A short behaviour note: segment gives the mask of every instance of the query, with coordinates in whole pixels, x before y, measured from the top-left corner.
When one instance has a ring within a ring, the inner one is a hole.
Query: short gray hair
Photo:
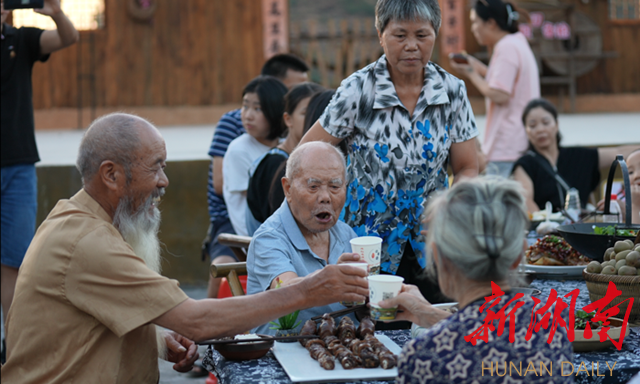
[[[384,30],[390,21],[429,21],[432,25],[437,36],[441,23],[441,11],[437,0],[378,0],[375,10],[375,27],[381,34]]]
[[[303,157],[306,151],[311,147],[319,145],[323,146],[329,150],[335,152],[336,156],[340,159],[344,170],[345,170],[345,183],[346,181],[346,164],[344,156],[342,152],[336,147],[328,143],[320,141],[315,142],[311,142],[305,143],[296,147],[289,157],[286,164],[286,172],[285,177],[290,180],[294,178],[300,171],[300,164]]]
[[[427,253],[431,254],[432,242],[436,244],[439,255],[451,261],[466,278],[478,281],[498,281],[508,277],[510,268],[522,255],[525,226],[529,223],[522,190],[518,183],[499,177],[490,176],[465,180],[455,185],[447,192],[433,199],[428,208],[426,214],[429,219],[429,225],[427,239]],[[430,266],[434,256],[431,255]]]
[[[128,184],[132,177],[131,171],[135,154],[141,143],[138,134],[137,128],[142,124],[150,124],[147,120],[134,115],[122,113],[113,113],[97,118],[90,126],[85,133],[81,142],[77,159],[76,166],[82,177],[83,184],[90,181],[97,173],[102,162],[110,160],[123,166]]]

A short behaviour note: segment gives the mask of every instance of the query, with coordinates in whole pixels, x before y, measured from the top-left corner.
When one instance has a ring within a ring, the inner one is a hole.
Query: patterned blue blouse
[[[410,242],[423,267],[425,263],[423,254],[424,238],[420,234],[420,219],[427,197],[435,190],[448,188],[447,163],[451,144],[470,140],[478,134],[464,83],[432,62],[425,67],[424,85],[412,116],[400,101],[389,73],[385,54],[379,60],[356,72],[344,80],[319,120],[323,128],[334,137],[348,139],[348,181],[347,198],[342,218],[360,236],[375,235],[383,238],[381,270],[393,273],[397,271],[406,243]]]
[[[529,326],[534,302],[527,296],[519,300],[526,302],[515,313],[514,343],[509,342],[510,319],[506,321],[502,335],[498,337],[498,320],[494,320],[495,331],[490,331],[487,343],[478,339],[475,346],[465,340],[465,336],[472,334],[483,325],[487,310],[479,312],[480,306],[484,304],[484,299],[477,300],[447,319],[440,322],[418,337],[405,345],[398,361],[398,384],[421,383],[467,383],[472,384],[495,383],[531,383],[535,384],[560,383],[573,383],[575,375],[562,376],[561,371],[564,360],[564,374],[569,374],[574,360],[572,346],[565,329],[558,326],[551,343],[547,343],[550,330],[541,328],[539,332],[534,332],[529,340],[525,338]],[[500,302],[490,310],[497,312],[516,295],[506,294],[500,298]],[[562,313],[564,319],[568,319],[568,309]],[[515,301],[506,310],[507,315],[514,306]],[[543,300],[536,310],[547,303]],[[601,367],[601,372],[606,371],[606,367]]]

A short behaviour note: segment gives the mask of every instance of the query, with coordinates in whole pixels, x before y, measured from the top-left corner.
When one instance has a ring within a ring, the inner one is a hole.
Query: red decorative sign
[[[521,23],[517,26],[519,27],[519,31],[528,39],[531,40],[533,37],[533,33],[531,25],[530,25],[526,23]]]
[[[264,35],[264,50],[265,60],[279,53],[285,53],[289,51],[288,30],[288,0],[262,0]]]
[[[545,19],[545,17],[544,13],[540,12],[532,12],[528,15],[530,16],[531,24],[533,28],[540,28]]]
[[[440,29],[441,41],[442,45],[441,52],[442,57],[447,57],[451,53],[458,53],[465,50],[465,41],[464,18],[466,13],[465,2],[462,0],[441,0],[442,18],[442,24]]]
[[[545,21],[542,25],[541,29],[543,37],[546,39],[550,40],[554,38],[554,26],[553,22]]]
[[[563,40],[568,40],[571,36],[571,30],[569,24],[563,21],[559,22],[554,24],[554,36],[556,39]]]

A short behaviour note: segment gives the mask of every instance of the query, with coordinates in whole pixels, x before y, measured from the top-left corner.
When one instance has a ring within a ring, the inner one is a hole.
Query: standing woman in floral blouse
[[[430,61],[433,48],[441,22],[441,13],[437,0],[379,0],[376,6],[376,28],[385,54],[375,62],[356,72],[343,81],[323,115],[303,138],[302,142],[320,140],[336,144],[346,139],[348,144],[348,187],[343,219],[351,225],[359,236],[370,235],[383,237],[381,265],[382,271],[403,276],[406,282],[418,285],[428,299],[438,301],[437,286],[422,279],[424,238],[420,233],[420,219],[426,200],[435,190],[448,188],[447,163],[451,165],[457,181],[461,176],[474,177],[478,171],[475,139],[477,130],[464,83]]]

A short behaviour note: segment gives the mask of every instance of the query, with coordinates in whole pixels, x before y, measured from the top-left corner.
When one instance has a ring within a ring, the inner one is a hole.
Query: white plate
[[[276,341],[272,349],[275,356],[290,378],[292,382],[322,382],[384,379],[385,380],[395,379],[397,375],[397,368],[388,369],[376,368],[358,368],[349,370],[345,370],[336,359],[334,370],[326,370],[321,367],[318,362],[310,357],[309,353],[299,342],[291,343],[284,343]],[[402,349],[386,335],[376,334],[377,339],[381,342],[394,354],[399,355]]]
[[[587,267],[586,265],[570,266],[545,266],[528,264],[524,264],[525,270],[532,271],[541,274],[554,274],[570,276],[581,276],[583,270]]]

